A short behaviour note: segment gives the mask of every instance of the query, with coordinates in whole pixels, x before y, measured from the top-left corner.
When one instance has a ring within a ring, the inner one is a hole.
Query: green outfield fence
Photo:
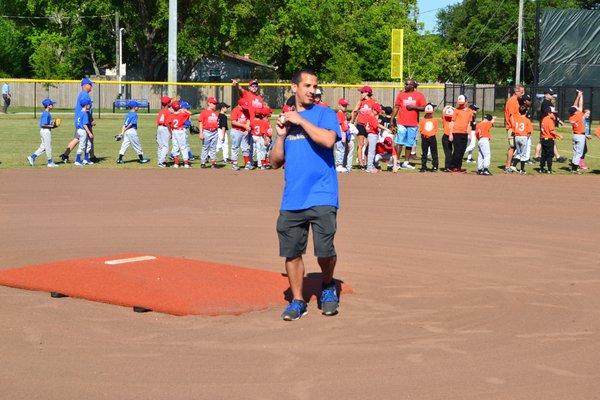
[[[98,118],[102,118],[102,114],[112,113],[113,103],[116,99],[144,99],[149,101],[151,110],[160,109],[160,97],[169,93],[169,86],[175,86],[178,97],[189,102],[195,110],[204,106],[207,98],[212,96],[231,105],[238,102],[238,91],[229,83],[199,82],[154,82],[101,80],[93,77],[94,85],[91,95],[94,102],[95,113]],[[80,80],[0,79],[0,83],[7,82],[11,85],[12,99],[11,108],[36,116],[41,110],[40,101],[48,96],[57,102],[56,109],[72,110],[80,90]],[[403,84],[397,83],[366,82],[361,84],[352,85],[344,84],[323,84],[323,100],[334,106],[340,97],[346,97],[353,106],[359,99],[360,95],[357,89],[366,84],[373,88],[375,97],[385,106],[392,106],[397,93],[403,90]],[[273,108],[280,108],[291,94],[290,83],[283,82],[277,83],[261,82],[260,87],[266,102]],[[427,85],[419,85],[419,90],[424,93],[428,100],[436,105],[444,101],[444,85],[439,84]]]

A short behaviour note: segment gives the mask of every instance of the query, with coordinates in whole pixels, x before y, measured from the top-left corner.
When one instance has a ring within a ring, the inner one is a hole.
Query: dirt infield
[[[340,177],[341,205],[336,245],[339,255],[338,276],[354,288],[355,295],[343,297],[340,315],[330,318],[322,317],[312,301],[307,317],[292,323],[281,322],[279,307],[232,317],[176,317],[154,313],[136,314],[129,309],[74,299],[52,299],[48,294],[0,287],[0,351],[2,355],[1,398],[88,399],[236,399],[391,398],[438,399],[594,399],[600,391],[600,260],[598,243],[600,228],[600,176],[504,176],[387,174],[371,175],[354,173]],[[37,170],[0,170],[0,268],[121,253],[155,253],[282,272],[274,228],[283,180],[280,172],[184,170]],[[308,272],[318,271],[309,247]]]

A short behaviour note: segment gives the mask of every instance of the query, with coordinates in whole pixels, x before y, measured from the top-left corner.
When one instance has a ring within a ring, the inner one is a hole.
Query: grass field
[[[121,144],[113,140],[114,135],[120,132],[123,114],[113,114],[103,113],[94,130],[95,138],[96,154],[102,161],[89,168],[156,168],[155,115],[139,112],[140,119],[138,131],[145,154],[152,161],[148,164],[142,165],[135,162],[128,162],[123,165],[117,165],[115,161]],[[0,114],[0,168],[31,168],[25,158],[36,149],[40,142],[38,122],[31,114]],[[53,116],[63,118],[63,126],[54,130],[52,143],[54,160],[60,162],[60,155],[73,135],[72,114],[57,112]],[[501,127],[493,129],[491,172],[499,173],[504,164],[506,153],[505,130]],[[600,173],[600,141],[594,137],[588,144],[587,164],[591,173]],[[570,128],[563,127],[558,130],[566,138],[558,143],[560,154],[570,159],[572,153]],[[190,136],[190,145],[195,156],[200,153],[200,143],[197,136]],[[555,173],[568,173],[568,163],[555,164]],[[44,154],[38,159],[34,168],[45,168],[46,158]],[[131,147],[125,156],[125,161],[134,161],[136,156]],[[439,133],[438,138],[440,165],[443,165],[443,152]],[[476,171],[476,164],[463,164],[469,172]],[[77,168],[71,164],[61,165],[61,168]],[[537,165],[528,166],[528,172],[533,172]],[[193,115],[193,121],[197,122],[197,115]],[[532,147],[532,158],[535,151]],[[539,134],[535,131],[534,138]],[[401,173],[410,173],[403,170]],[[416,160],[417,165],[421,162]]]

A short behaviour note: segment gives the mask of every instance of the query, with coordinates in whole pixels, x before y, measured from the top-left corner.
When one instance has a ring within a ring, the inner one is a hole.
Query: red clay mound
[[[174,315],[213,315],[238,314],[262,309],[284,303],[289,296],[289,286],[285,275],[266,271],[194,260],[160,256],[150,256],[138,254],[122,254],[117,256],[63,261],[11,269],[0,270],[0,285],[31,290],[54,292],[77,298],[124,306],[141,308]],[[320,279],[316,278],[305,278],[305,296],[307,300],[320,292]],[[341,289],[347,293],[352,290],[344,284]]]

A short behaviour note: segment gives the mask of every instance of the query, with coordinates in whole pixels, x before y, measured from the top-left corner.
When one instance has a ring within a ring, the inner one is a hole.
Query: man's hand
[[[410,111],[414,109],[414,106],[410,104],[407,104],[405,108],[406,108],[406,110]]]
[[[91,125],[94,126],[96,126],[96,120],[94,119],[92,119]]]
[[[299,114],[298,112],[294,111],[290,111],[283,114],[285,121],[291,123],[291,124],[300,125],[303,119]]]
[[[278,137],[283,139],[284,138],[285,138],[287,134],[287,130],[285,126],[283,125],[277,124],[276,127],[276,132]]]

